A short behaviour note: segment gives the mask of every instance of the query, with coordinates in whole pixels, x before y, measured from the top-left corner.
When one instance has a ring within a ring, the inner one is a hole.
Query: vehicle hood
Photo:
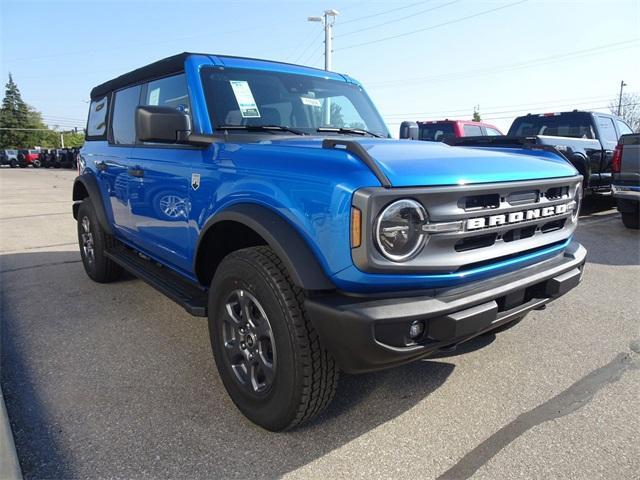
[[[456,185],[541,179],[574,176],[578,173],[568,161],[550,152],[521,149],[453,147],[439,142],[385,139],[340,136],[330,138],[341,140],[352,140],[358,142],[375,161],[394,187],[434,186],[441,185]],[[283,146],[288,145],[295,147],[322,148],[322,138],[314,137],[307,138],[295,137],[287,137],[263,142]]]

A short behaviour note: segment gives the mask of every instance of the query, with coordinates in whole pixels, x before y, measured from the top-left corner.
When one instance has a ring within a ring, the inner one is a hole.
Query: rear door
[[[103,194],[107,194],[108,206],[112,212],[114,226],[125,239],[136,241],[136,223],[132,215],[132,203],[136,202],[140,185],[140,180],[136,175],[130,157],[135,141],[134,112],[140,98],[141,86],[134,86],[117,91],[114,95],[109,135],[109,145],[105,150],[96,164],[98,178],[101,183]]]

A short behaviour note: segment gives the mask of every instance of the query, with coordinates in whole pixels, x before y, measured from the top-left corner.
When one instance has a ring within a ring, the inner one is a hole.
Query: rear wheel
[[[211,285],[209,296],[209,331],[215,361],[222,380],[232,400],[242,413],[253,422],[269,430],[278,431],[292,428],[318,414],[333,399],[338,379],[338,370],[334,360],[324,348],[304,309],[304,292],[294,285],[281,261],[269,247],[253,247],[231,253],[220,264]]]
[[[14,168],[18,167],[18,163],[17,160],[13,159],[10,162],[10,168]]]
[[[34,168],[40,168],[42,165],[41,161],[37,159],[33,161],[32,164]]]
[[[115,280],[120,277],[122,271],[121,267],[105,256],[105,251],[113,246],[116,241],[112,236],[105,233],[99,223],[93,206],[90,199],[86,197],[83,201],[78,211],[78,222],[77,226],[78,238],[83,265],[88,276],[96,282],[107,283]]]

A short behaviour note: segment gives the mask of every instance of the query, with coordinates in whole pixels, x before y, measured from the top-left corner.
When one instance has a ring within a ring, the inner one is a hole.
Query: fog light
[[[419,337],[424,333],[424,329],[425,327],[424,322],[420,321],[414,321],[411,325],[409,331],[409,335],[411,339],[415,339]]]

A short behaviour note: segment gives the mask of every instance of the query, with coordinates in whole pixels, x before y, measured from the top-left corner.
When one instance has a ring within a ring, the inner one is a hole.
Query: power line
[[[484,114],[497,114],[517,112],[529,109],[534,110],[544,108],[549,109],[553,107],[580,105],[592,104],[596,101],[601,101],[614,98],[610,95],[602,95],[595,97],[583,97],[582,101],[575,101],[581,99],[562,99],[551,101],[532,103],[494,106],[489,108],[489,112],[486,111],[480,112]],[[422,116],[437,116],[451,114],[466,113],[471,111],[470,107],[464,109],[435,111],[427,112],[418,112],[396,113],[384,115],[386,118],[393,117]],[[508,108],[511,107],[520,107],[519,109],[499,111],[493,111],[492,108]]]
[[[462,0],[453,0],[446,3],[424,10],[416,12],[412,14],[401,17],[400,18],[377,24],[359,29],[344,33],[336,36],[336,38],[341,37],[347,36],[365,31],[372,29],[377,28],[393,23],[416,17],[416,16],[436,10],[450,5],[458,2]]]
[[[355,18],[353,19],[340,22],[341,25],[343,25],[363,20],[380,16],[397,11],[402,10],[430,2],[431,0],[423,0],[425,1],[418,2],[388,10],[373,14]]]
[[[316,42],[319,39],[323,32],[323,30],[318,30],[318,32],[314,35],[312,39],[302,51],[299,55],[298,54],[292,62],[292,63],[296,63],[302,59],[307,53],[309,50]]]
[[[399,84],[422,83],[445,80],[451,78],[460,78],[472,76],[485,73],[495,73],[501,71],[507,71],[550,63],[569,58],[574,59],[578,57],[607,53],[601,50],[630,48],[634,43],[638,43],[640,39],[632,39],[599,46],[587,49],[578,50],[560,54],[517,63],[499,65],[437,75],[433,76],[419,77],[381,82],[375,82],[367,86],[370,88],[384,88],[394,86]]]
[[[470,19],[485,15],[524,3],[529,0],[520,0],[515,2],[514,2],[491,9],[482,11],[477,13],[438,24],[427,27],[382,38],[379,39],[346,46],[335,50],[345,50],[382,42],[407,36],[435,29],[440,27],[457,23]]]

